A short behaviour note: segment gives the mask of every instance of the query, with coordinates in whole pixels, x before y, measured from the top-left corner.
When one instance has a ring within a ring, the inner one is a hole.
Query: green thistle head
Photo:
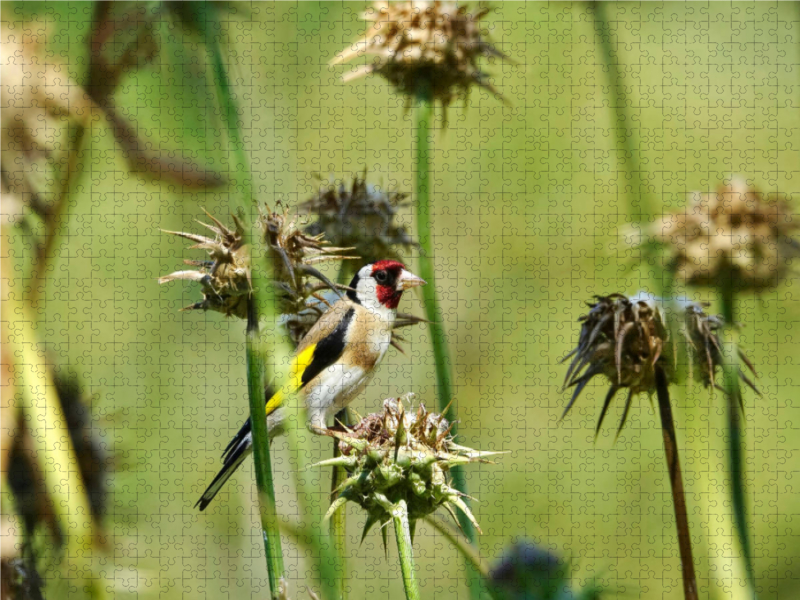
[[[384,412],[367,415],[352,429],[332,433],[340,442],[341,456],[317,464],[316,466],[343,466],[349,475],[338,489],[339,495],[326,514],[326,520],[350,501],[362,506],[368,516],[363,536],[375,525],[389,523],[394,505],[403,499],[407,504],[412,536],[416,521],[444,507],[454,518],[456,508],[462,511],[480,532],[479,526],[463,499],[463,494],[449,485],[449,471],[452,466],[478,461],[497,453],[479,452],[457,445],[450,434],[452,426],[442,415],[428,412],[421,403],[415,411],[406,411],[405,404],[412,401],[413,393],[400,398],[384,400]]]

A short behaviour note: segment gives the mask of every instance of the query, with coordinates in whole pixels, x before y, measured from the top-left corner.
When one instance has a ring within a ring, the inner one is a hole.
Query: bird
[[[325,312],[299,343],[289,370],[288,382],[266,401],[266,415],[270,441],[282,431],[286,399],[299,392],[305,399],[308,427],[313,433],[326,434],[328,420],[350,403],[369,383],[390,345],[399,302],[404,291],[427,283],[407,270],[404,264],[394,260],[381,260],[361,267],[350,283],[348,291]],[[194,506],[202,512],[252,451],[251,419],[248,419],[223,451],[223,466]]]

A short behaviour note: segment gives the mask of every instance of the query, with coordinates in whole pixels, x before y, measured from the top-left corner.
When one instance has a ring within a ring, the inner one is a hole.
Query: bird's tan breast
[[[369,371],[379,363],[388,349],[391,339],[392,323],[380,318],[376,313],[361,306],[357,306],[348,337],[349,341],[347,349],[342,357],[343,361],[362,367],[365,371]]]

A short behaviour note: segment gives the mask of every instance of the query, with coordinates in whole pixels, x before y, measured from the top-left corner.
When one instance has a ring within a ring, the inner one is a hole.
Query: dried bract
[[[618,294],[596,298],[597,302],[589,304],[591,311],[579,319],[582,324],[578,345],[564,360],[572,358],[565,380],[566,387],[576,387],[564,414],[566,415],[590,380],[597,375],[603,375],[612,383],[603,405],[597,427],[598,432],[612,399],[620,389],[627,389],[628,393],[618,432],[624,426],[634,395],[641,393],[652,394],[656,388],[656,369],[663,369],[669,383],[679,383],[687,370],[692,374],[696,373],[704,386],[716,386],[716,371],[722,367],[723,357],[718,333],[724,324],[720,317],[706,315],[701,304],[680,300],[667,303],[649,294],[641,293],[631,298]],[[752,371],[753,367],[740,350],[739,357]],[[755,389],[749,378],[740,371],[743,381]]]
[[[244,232],[241,222],[234,216],[234,229],[230,229],[206,212],[213,224],[199,223],[215,234],[214,239],[200,235],[182,232],[166,231],[197,243],[190,248],[207,250],[210,260],[184,260],[185,264],[197,267],[197,270],[183,270],[158,278],[160,284],[180,279],[199,282],[202,286],[203,300],[188,306],[183,310],[210,310],[220,312],[228,316],[235,316],[243,319],[247,318],[247,301],[251,291],[249,247],[243,244]]]
[[[413,400],[413,393],[401,398],[384,400],[384,412],[367,415],[354,428],[331,432],[340,442],[341,456],[322,462],[316,466],[343,466],[349,475],[338,489],[339,496],[331,505],[326,518],[331,516],[349,501],[360,505],[368,514],[364,535],[376,524],[384,524],[390,520],[392,507],[400,500],[406,500],[412,532],[416,521],[443,507],[455,517],[455,508],[461,510],[480,531],[472,513],[462,499],[463,494],[449,485],[449,471],[452,466],[482,460],[495,453],[479,452],[457,445],[450,434],[451,426],[442,415],[428,412],[421,403],[415,411],[406,411],[405,403]]]
[[[673,271],[689,285],[718,287],[721,281],[729,281],[735,290],[762,290],[775,287],[785,278],[789,270],[789,260],[800,255],[800,244],[791,237],[800,227],[785,199],[778,196],[766,197],[751,188],[742,180],[734,179],[730,184],[721,186],[716,193],[693,193],[691,207],[684,212],[673,213],[656,223],[650,231],[656,239],[670,249]]]
[[[333,290],[337,296],[345,288],[330,281],[315,266],[323,263],[358,258],[347,254],[352,248],[331,246],[323,234],[311,235],[303,232],[296,216],[290,218],[288,209],[281,212],[268,211],[260,216],[259,223],[273,270],[273,278],[278,288],[279,311],[294,343],[298,344],[301,340],[331,304],[323,294],[324,290]]]
[[[323,240],[322,235],[312,236],[303,233],[298,226],[297,217],[290,218],[288,211],[276,212],[266,211],[260,215],[258,223],[262,234],[261,240],[273,267],[272,278],[278,288],[279,311],[293,341],[297,344],[329,306],[329,302],[320,294],[325,290],[343,288],[331,282],[315,268],[316,264],[353,258],[342,254],[349,249],[333,247]],[[185,260],[184,263],[198,268],[194,270],[182,270],[160,278],[159,284],[180,279],[199,282],[202,286],[203,300],[188,306],[183,310],[211,310],[243,319],[247,319],[247,304],[251,293],[250,248],[244,244],[244,231],[242,223],[234,216],[234,229],[229,228],[207,213],[213,224],[199,223],[214,233],[214,238],[183,232],[166,232],[197,242],[190,248],[207,250],[210,260]]]
[[[361,55],[374,57],[373,63],[359,68],[343,78],[348,81],[373,73],[383,76],[401,94],[411,98],[428,94],[446,108],[454,99],[466,96],[471,86],[477,85],[499,97],[497,90],[489,83],[487,75],[478,68],[478,57],[505,57],[487,41],[479,23],[489,11],[485,9],[472,14],[454,2],[435,2],[411,1],[393,3],[377,2],[372,9],[363,14],[363,19],[374,23],[361,39],[332,60],[330,64],[341,64]]]
[[[316,219],[304,229],[310,235],[324,235],[325,239],[338,246],[353,248],[358,256],[367,264],[382,260],[401,260],[399,249],[407,250],[416,246],[406,229],[395,221],[398,207],[406,205],[407,194],[391,191],[384,191],[366,182],[366,171],[362,177],[354,176],[349,186],[344,183],[323,185],[314,196],[300,205],[298,209]]]

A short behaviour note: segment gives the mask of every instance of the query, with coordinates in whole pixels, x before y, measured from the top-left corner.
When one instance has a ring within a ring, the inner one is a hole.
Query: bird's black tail
[[[249,418],[226,448],[223,455],[223,467],[212,481],[196,504],[195,507],[202,511],[206,508],[230,477],[238,468],[249,454],[252,447],[251,422]]]

